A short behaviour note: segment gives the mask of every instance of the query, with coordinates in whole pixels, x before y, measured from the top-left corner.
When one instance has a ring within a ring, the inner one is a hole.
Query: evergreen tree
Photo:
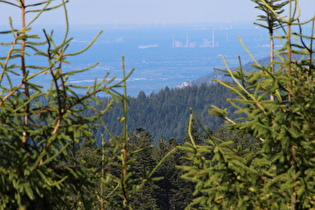
[[[160,209],[183,209],[191,202],[193,198],[192,194],[194,190],[194,185],[191,183],[183,179],[181,179],[181,175],[183,175],[183,171],[182,171],[175,166],[180,165],[185,165],[189,163],[186,160],[182,158],[184,154],[181,150],[177,150],[169,156],[163,163],[157,171],[157,176],[163,177],[163,179],[155,183],[160,187],[155,193],[157,198],[157,202]],[[166,141],[161,140],[158,146],[155,150],[155,159],[159,160],[163,158],[166,154],[174,148],[178,146],[177,140],[173,138]]]
[[[135,133],[130,134],[129,149],[131,151],[139,151],[132,156],[135,160],[131,166],[132,168],[132,172],[134,179],[139,179],[139,177],[146,177],[146,173],[153,170],[157,162],[153,158],[153,149],[152,144],[153,138],[151,134],[147,131],[141,127],[137,127]],[[132,204],[135,208],[140,209],[158,209],[155,192],[158,190],[158,186],[154,182],[150,182],[145,184],[142,190],[133,196],[132,200]]]
[[[85,202],[85,190],[95,184],[91,174],[95,173],[94,168],[88,168],[88,164],[79,163],[79,154],[78,149],[84,146],[84,142],[94,141],[92,130],[96,127],[91,123],[101,118],[112,103],[122,96],[112,89],[120,86],[129,76],[125,76],[121,81],[115,83],[104,73],[104,78],[88,87],[70,85],[67,79],[75,75],[93,68],[97,63],[84,69],[65,72],[63,66],[67,61],[68,57],[78,55],[90,47],[101,32],[83,50],[73,53],[68,53],[68,47],[73,39],[68,37],[69,26],[66,5],[67,1],[30,1],[25,0],[17,1],[6,1],[0,0],[1,4],[5,3],[20,10],[22,27],[15,27],[15,19],[10,18],[10,29],[1,32],[1,36],[12,36],[11,42],[0,44],[10,46],[8,52],[0,58],[0,144],[0,209],[62,209],[81,208],[89,204]],[[65,13],[65,27],[64,38],[59,42],[54,39],[54,33],[44,30],[42,35],[33,33],[32,26],[43,13],[59,8],[63,9]],[[104,93],[111,97],[110,103],[97,113],[88,117],[81,115],[83,110],[94,110],[92,103],[100,103],[95,94]],[[34,56],[47,64],[42,66],[32,65],[29,56]],[[50,87],[46,89],[36,82],[46,78],[50,80]],[[87,90],[85,94],[77,95],[78,88]]]
[[[257,0],[251,0],[258,5],[254,8],[261,10],[264,14],[258,16],[258,21],[265,22],[265,25],[257,22],[255,22],[255,24],[268,30],[270,42],[270,63],[273,63],[275,58],[274,49],[275,51],[274,44],[274,34],[275,30],[279,28],[284,27],[281,18],[279,18],[279,14],[280,16],[284,11],[283,7],[284,8],[289,2],[288,0],[267,0],[263,1]],[[274,71],[274,65],[271,65],[271,70]],[[274,99],[272,95],[270,95],[270,96],[272,100]]]
[[[315,94],[314,75],[315,70],[313,54],[314,27],[315,17],[307,22],[299,22],[299,2],[290,0],[287,9],[287,17],[280,16],[265,0],[261,0],[260,3],[265,5],[269,12],[278,17],[278,23],[286,26],[285,33],[277,38],[285,45],[276,52],[279,61],[274,61],[265,66],[260,65],[255,59],[253,67],[257,70],[250,72],[243,72],[241,68],[233,72],[228,66],[226,71],[235,82],[218,81],[236,94],[237,98],[229,100],[232,105],[236,107],[238,113],[243,113],[246,117],[233,119],[228,116],[227,111],[214,106],[209,112],[226,120],[229,129],[235,130],[244,135],[251,135],[254,139],[259,139],[261,143],[258,151],[254,152],[234,146],[233,135],[228,143],[212,135],[208,135],[207,146],[198,146],[192,138],[181,148],[187,152],[186,158],[194,164],[181,167],[187,173],[182,177],[195,183],[195,193],[196,197],[189,207],[221,209],[310,209],[315,208],[314,161],[315,154],[314,149],[314,132],[315,108],[314,104]],[[301,33],[308,22],[312,23],[311,35]],[[274,71],[271,66],[275,64],[279,66]],[[213,156],[209,156],[212,152]]]
[[[233,97],[232,93],[221,86],[223,85],[217,84],[209,85],[203,84],[199,86],[186,87],[181,89],[162,89],[159,93],[148,95],[146,95],[141,91],[137,97],[128,97],[128,132],[134,131],[139,126],[141,126],[151,133],[154,138],[153,146],[157,146],[159,138],[164,138],[166,139],[173,138],[177,139],[179,143],[183,143],[183,134],[185,134],[187,130],[187,122],[189,118],[189,108],[193,108],[198,115],[201,116],[201,121],[208,127],[214,130],[224,123],[220,118],[215,117],[208,114],[207,110],[211,104],[229,109],[232,114],[234,108],[225,100],[230,97]],[[110,111],[104,115],[103,119],[109,129],[116,135],[120,135],[123,125],[116,120],[122,116],[122,110],[120,104],[114,104]],[[103,127],[98,127],[94,134],[98,136],[97,140],[99,146],[101,141],[100,134],[106,133]],[[101,104],[96,106],[96,110],[101,109],[108,103],[108,99],[104,98],[99,98],[102,102]],[[89,114],[85,112],[81,114]]]

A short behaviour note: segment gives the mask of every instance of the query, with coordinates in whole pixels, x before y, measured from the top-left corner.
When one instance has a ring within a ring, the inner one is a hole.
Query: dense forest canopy
[[[139,126],[143,127],[153,135],[154,139],[154,145],[156,146],[160,138],[166,139],[173,138],[177,139],[178,142],[182,142],[183,136],[186,135],[190,111],[191,107],[200,118],[202,123],[208,128],[214,131],[223,124],[223,120],[208,114],[208,110],[212,104],[223,108],[230,108],[230,112],[232,113],[234,108],[225,100],[234,96],[225,88],[219,84],[208,85],[203,84],[200,86],[190,86],[182,88],[171,89],[167,87],[157,93],[153,93],[147,96],[144,92],[140,92],[137,97],[128,97],[128,123],[129,131],[134,131]],[[122,125],[116,120],[122,115],[122,110],[120,104],[114,104],[107,114],[104,115],[103,119],[107,124],[109,129],[117,135],[121,134],[121,129]],[[100,146],[101,134],[106,133],[102,127],[96,130],[96,140]],[[108,99],[104,98],[99,99],[104,102],[98,108],[102,108]],[[84,112],[83,112],[83,114],[89,114]]]

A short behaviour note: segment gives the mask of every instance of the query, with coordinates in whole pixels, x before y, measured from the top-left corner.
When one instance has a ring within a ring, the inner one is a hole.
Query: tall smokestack
[[[186,47],[189,47],[189,43],[188,32],[186,32]]]
[[[215,46],[214,41],[215,41],[214,34],[214,28],[212,31],[212,47],[214,47]]]

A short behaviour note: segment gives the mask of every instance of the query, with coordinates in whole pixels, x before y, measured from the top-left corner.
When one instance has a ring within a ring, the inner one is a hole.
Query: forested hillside
[[[154,139],[154,145],[156,145],[157,140],[161,138],[165,139],[174,138],[181,144],[183,137],[187,132],[187,127],[191,108],[195,111],[201,122],[209,129],[213,131],[219,127],[223,123],[222,119],[212,116],[208,114],[208,109],[210,109],[210,105],[215,105],[224,108],[229,108],[232,114],[233,110],[232,106],[227,102],[227,98],[233,97],[232,93],[219,84],[215,84],[209,85],[203,84],[199,86],[190,86],[182,88],[171,89],[167,87],[157,93],[153,93],[148,95],[141,91],[137,97],[128,97],[128,123],[129,131],[134,131],[139,125],[151,133]],[[109,129],[118,135],[122,129],[121,125],[118,121],[118,119],[122,114],[122,107],[118,104],[114,104],[111,110],[103,118]],[[102,127],[99,127],[96,132],[97,141],[100,142],[100,135],[106,133]],[[107,98],[101,99],[105,105],[107,102]]]
[[[181,144],[183,136],[187,133],[187,128],[190,112],[190,107],[196,113],[199,119],[206,128],[215,131],[219,126],[223,124],[223,120],[208,113],[211,104],[223,108],[228,108],[230,117],[235,118],[235,108],[226,100],[233,97],[233,93],[220,84],[213,80],[220,80],[231,81],[227,74],[221,71],[216,70],[196,80],[192,81],[192,85],[179,88],[171,88],[166,87],[158,92],[147,95],[142,91],[135,97],[128,97],[128,123],[129,131],[134,131],[136,127],[141,126],[151,133],[154,139],[154,145],[156,145],[157,140],[161,138],[164,139],[175,138]],[[110,130],[119,135],[122,129],[121,125],[118,121],[118,117],[122,115],[122,109],[120,105],[114,104],[111,110],[103,118]],[[255,62],[248,62],[242,67],[245,72],[250,72],[256,69],[252,66]],[[103,127],[99,127],[96,132],[97,143],[100,141],[100,134],[106,133]],[[259,59],[260,65],[268,65],[269,58]],[[106,98],[99,99],[105,104],[108,102]],[[237,67],[231,69],[236,71]]]

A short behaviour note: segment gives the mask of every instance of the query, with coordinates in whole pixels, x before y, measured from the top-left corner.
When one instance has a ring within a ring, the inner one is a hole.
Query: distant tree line
[[[171,89],[167,87],[158,92],[147,95],[142,91],[135,97],[128,97],[128,123],[129,131],[133,131],[136,127],[141,126],[151,133],[154,138],[153,144],[157,145],[160,138],[164,139],[175,138],[180,144],[183,140],[183,137],[187,131],[187,126],[191,107],[200,118],[202,123],[209,129],[213,131],[223,124],[223,120],[208,114],[208,110],[211,105],[229,109],[231,114],[234,109],[225,99],[233,97],[232,93],[218,83],[217,84],[207,85],[205,83],[198,86],[189,86],[182,88],[177,88]],[[112,108],[105,114],[103,118],[109,129],[118,135],[121,130],[121,125],[117,120],[122,114],[122,109],[118,104],[114,104]],[[99,145],[101,133],[102,134],[106,133],[102,127],[96,128],[95,135]],[[104,98],[99,98],[104,103],[97,106],[97,109],[100,109],[106,104],[108,99]],[[89,114],[83,111],[83,114]]]

